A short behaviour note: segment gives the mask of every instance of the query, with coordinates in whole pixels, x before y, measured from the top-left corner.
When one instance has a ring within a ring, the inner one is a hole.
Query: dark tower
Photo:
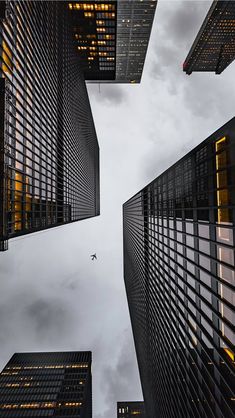
[[[204,418],[235,418],[235,335],[234,330],[235,308],[235,270],[234,266],[235,218],[235,117],[178,162],[158,177],[124,204],[124,272],[126,289],[147,416],[162,418],[187,418],[191,417]]]
[[[10,1],[1,3],[0,18],[0,117],[1,121],[0,144],[0,249],[5,250],[9,238],[36,231],[91,217],[99,214],[99,149],[83,73],[81,69],[66,2],[36,1]]]
[[[56,417],[92,418],[92,405],[91,352],[43,352],[41,353],[18,353],[14,354],[0,375],[0,414],[1,418],[7,417],[11,418],[32,417],[38,418],[51,416]]]
[[[235,44],[234,40],[235,36],[235,1],[214,0],[211,6],[199,32],[183,65],[183,70],[189,75],[193,72],[197,71],[206,72],[214,72],[220,75],[235,58]]]
[[[157,0],[109,0],[111,1],[103,0],[83,0],[66,2],[69,10],[73,28],[75,40],[86,80],[90,82],[108,83],[140,83],[151,32],[154,17],[157,4]]]

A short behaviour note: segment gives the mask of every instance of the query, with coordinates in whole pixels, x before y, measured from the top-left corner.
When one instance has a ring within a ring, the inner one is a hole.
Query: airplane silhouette
[[[96,253],[94,255],[93,253],[90,257],[92,258],[92,262],[94,259],[97,259]]]

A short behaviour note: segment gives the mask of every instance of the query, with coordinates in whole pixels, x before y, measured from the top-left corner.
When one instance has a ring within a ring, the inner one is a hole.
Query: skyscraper
[[[35,418],[52,416],[55,417],[67,417],[88,418],[92,418],[91,357],[91,352],[44,352],[40,353],[15,353],[0,374],[0,414],[1,418],[8,417],[16,418],[27,417],[35,417]]]
[[[139,418],[145,418],[145,411],[144,402],[142,401],[124,401],[122,402],[117,402],[117,418],[132,418],[137,415],[138,417]]]
[[[235,215],[235,117],[188,154],[158,177],[124,204],[124,272],[126,289],[147,416],[163,418],[187,418],[191,417],[206,418],[235,418],[235,335],[234,330],[235,308],[235,269],[234,265]]]
[[[66,2],[36,1],[0,1],[0,43],[1,47],[0,60],[0,117],[1,121],[0,158],[0,250],[7,249],[7,242],[9,238],[55,226],[91,217],[99,214],[99,149],[84,78],[79,62]]]
[[[183,65],[183,70],[189,75],[195,71],[210,71],[218,74],[222,73],[235,58],[235,44],[234,40],[235,34],[235,1],[214,0],[207,15],[197,36]]]
[[[74,1],[68,3],[73,29],[74,35],[86,80],[91,82],[140,83],[151,31],[157,3],[157,0],[131,0],[87,1]]]
[[[156,6],[158,0],[128,0],[57,2],[31,1],[0,1],[0,118],[1,122],[0,143],[0,251],[8,249],[8,239],[10,238],[98,215],[99,211],[99,148],[87,93],[85,81],[96,82],[119,82],[136,83],[140,82]]]

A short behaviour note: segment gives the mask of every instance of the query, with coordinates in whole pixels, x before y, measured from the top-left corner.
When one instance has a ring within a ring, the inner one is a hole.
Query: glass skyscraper
[[[234,330],[235,316],[235,269],[234,265],[235,215],[235,117],[158,177],[124,204],[124,272],[126,289],[147,416],[163,418],[192,418],[235,418],[235,334]]]
[[[133,83],[140,83],[151,32],[154,17],[157,4],[157,0],[134,0],[84,1],[73,1],[67,3],[71,18],[74,35],[86,80],[90,82]]]
[[[0,118],[1,122],[0,145],[0,250],[7,249],[7,242],[9,238],[36,231],[91,217],[99,214],[99,148],[83,73],[80,65],[66,2],[54,1],[0,1]]]
[[[117,9],[117,36],[116,59],[116,81],[122,83],[140,83],[142,75],[153,22],[157,5],[157,0],[145,0],[141,1],[135,0],[118,0]]]
[[[92,418],[92,395],[91,360],[91,352],[43,352],[39,353],[15,353],[0,374],[0,414],[1,418],[46,417],[61,417]]]
[[[235,1],[213,0],[212,4],[195,40],[183,65],[183,70],[189,75],[193,72],[197,71],[206,72],[214,72],[220,75],[235,58],[235,44],[234,40],[235,34]]]
[[[85,82],[139,83],[141,78],[155,12],[157,0],[140,1],[136,0],[84,1],[9,1],[0,1],[0,119],[1,123],[0,140],[0,251],[8,249],[8,239],[10,238],[98,215],[100,211],[99,192],[99,149]]]

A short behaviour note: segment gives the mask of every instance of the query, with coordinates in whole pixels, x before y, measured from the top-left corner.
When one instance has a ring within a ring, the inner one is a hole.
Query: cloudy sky
[[[159,0],[141,85],[120,85],[101,86],[101,92],[97,86],[88,86],[101,152],[101,216],[88,220],[10,241],[9,251],[0,255],[1,290],[0,295],[0,368],[4,365],[14,352],[23,351],[93,350],[93,402],[94,418],[114,418],[116,414],[116,400],[138,400],[142,397],[123,280],[122,249],[122,203],[222,125],[234,116],[234,63],[222,75],[204,74],[185,75],[182,70],[182,64],[211,3],[206,1],[174,1]],[[89,255],[96,251],[99,259],[92,263]]]

